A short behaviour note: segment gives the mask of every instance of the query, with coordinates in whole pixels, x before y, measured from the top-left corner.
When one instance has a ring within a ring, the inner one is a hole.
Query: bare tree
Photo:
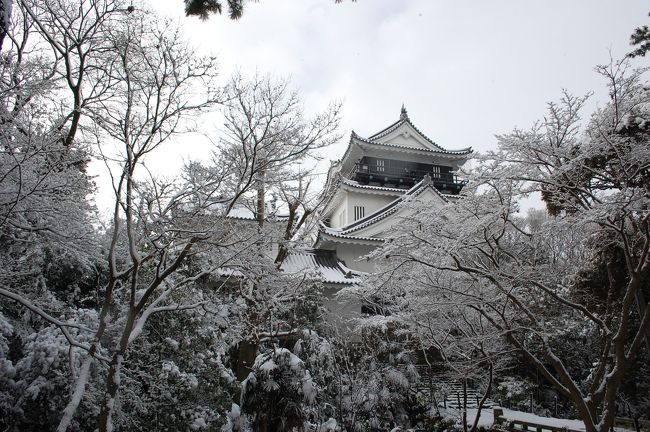
[[[210,167],[194,164],[185,173],[193,183],[205,185],[195,200],[213,208],[212,212],[223,217],[231,216],[236,206],[242,206],[253,212],[257,226],[255,232],[257,241],[240,265],[245,279],[238,294],[247,302],[247,314],[241,318],[245,324],[244,336],[239,345],[237,372],[239,378],[245,379],[260,343],[290,336],[297,332],[290,310],[307,288],[304,280],[279,273],[277,264],[285,258],[289,247],[298,232],[304,227],[318,200],[311,189],[311,171],[302,169],[300,165],[318,159],[318,151],[339,139],[338,131],[340,104],[333,104],[321,113],[309,118],[305,115],[298,93],[291,89],[289,81],[257,76],[249,80],[236,74],[225,87],[225,126]],[[273,211],[267,204],[267,198],[274,195],[282,202]],[[279,242],[280,246],[276,256],[275,265],[269,254]],[[282,209],[288,211],[288,218],[273,219]],[[244,232],[253,228],[241,222],[237,229]]]
[[[174,135],[190,129],[193,117],[211,108],[221,100],[221,93],[216,85],[216,63],[214,58],[202,58],[186,46],[179,34],[167,23],[159,23],[144,11],[123,9],[119,2],[95,0],[74,4],[70,2],[20,2],[21,26],[9,36],[14,50],[6,55],[14,61],[11,68],[6,68],[3,126],[3,160],[11,161],[2,172],[2,226],[25,232],[54,231],[58,225],[75,231],[70,217],[61,216],[57,209],[77,209],[83,213],[86,191],[74,192],[79,178],[86,178],[82,168],[87,157],[78,151],[80,134],[88,144],[94,143],[112,173],[115,199],[111,239],[108,252],[108,283],[101,291],[98,327],[93,329],[56,319],[21,293],[2,287],[0,294],[20,304],[46,321],[60,328],[73,349],[84,351],[86,355],[74,378],[70,400],[57,430],[67,429],[84,394],[92,365],[98,362],[108,365],[105,395],[99,419],[99,430],[110,430],[118,394],[121,363],[130,346],[152,314],[201,306],[204,302],[199,300],[186,304],[174,304],[171,294],[179,287],[193,282],[211,269],[203,269],[181,277],[175,274],[201,241],[219,242],[220,232],[213,225],[192,220],[187,200],[196,194],[191,185],[164,184],[147,177],[142,164],[146,156]],[[89,343],[80,343],[69,328],[94,333]],[[57,95],[66,95],[65,89],[72,95],[69,111],[54,102]],[[50,55],[38,50],[38,44],[44,42],[52,49]],[[40,213],[51,213],[51,218],[33,218]],[[21,224],[21,218],[39,225]],[[61,243],[69,246],[71,238],[67,237]],[[42,100],[43,109],[35,109]]]
[[[107,348],[110,356],[104,399],[99,419],[99,429],[103,431],[112,429],[112,416],[118,395],[122,361],[132,342],[140,333],[149,316],[155,313],[197,307],[201,304],[169,304],[170,294],[180,287],[194,281],[208,270],[180,278],[173,277],[198,243],[212,237],[213,231],[207,228],[177,226],[172,219],[173,211],[179,211],[188,192],[183,190],[167,190],[152,180],[145,189],[143,180],[138,182],[137,173],[145,157],[174,135],[183,131],[188,120],[218,103],[221,95],[214,82],[216,67],[214,58],[202,58],[187,47],[178,33],[170,30],[169,23],[154,22],[142,12],[134,12],[122,23],[113,27],[110,35],[111,49],[105,59],[110,81],[107,86],[111,88],[112,98],[102,101],[91,113],[92,125],[100,147],[114,141],[117,145],[118,171],[113,174],[115,198],[112,236],[108,254],[109,277],[101,307],[99,327],[96,331],[94,348],[98,348],[109,326],[117,335]],[[126,236],[126,257],[119,256],[119,239],[122,234]],[[122,285],[128,294],[120,299],[116,291]],[[125,302],[116,307],[118,300]]]
[[[647,123],[650,101],[647,90],[642,83],[642,72],[627,70],[622,64],[597,68],[608,81],[612,101],[593,115],[584,135],[580,131],[578,113],[584,99],[566,95],[559,104],[551,104],[548,117],[530,131],[518,131],[500,137],[500,151],[489,154],[475,174],[466,198],[435,212],[421,207],[413,222],[405,222],[404,229],[381,253],[390,255],[399,266],[412,266],[410,284],[402,284],[413,305],[420,298],[430,298],[433,303],[453,299],[454,308],[462,308],[478,316],[491,332],[512,347],[562,395],[572,401],[588,431],[608,431],[617,412],[615,405],[624,379],[629,375],[650,328],[650,308],[643,300],[650,263],[650,247],[647,181],[649,162]],[[534,226],[517,216],[517,200],[523,194],[541,189],[554,215]],[[583,369],[572,363],[571,348],[566,347],[566,338],[575,333],[592,337],[598,349],[587,353],[593,367]],[[557,238],[575,241],[558,247]],[[453,283],[440,283],[447,278]]]
[[[280,264],[285,260],[293,245],[305,243],[305,236],[312,231],[314,220],[311,216],[324,204],[325,195],[319,192],[315,193],[313,189],[313,176],[310,171],[306,172],[299,171],[297,174],[297,180],[290,182],[284,182],[280,184],[279,192],[283,198],[282,200],[288,211],[286,225],[279,241],[278,253],[275,258],[275,263]]]
[[[266,199],[271,189],[305,180],[298,180],[302,176],[295,165],[318,158],[317,151],[339,140],[340,103],[332,104],[324,111],[311,118],[305,116],[302,103],[296,91],[292,90],[287,80],[277,80],[267,76],[256,76],[249,81],[240,75],[234,75],[226,87],[226,100],[224,136],[219,146],[219,159],[214,164],[233,166],[233,194],[227,212],[243,198],[254,191],[256,197],[254,211],[259,225],[263,226],[266,213]]]
[[[83,0],[79,2],[60,1],[48,2],[29,0],[19,0],[19,6],[25,20],[50,47],[53,78],[64,84],[67,93],[64,100],[69,96],[69,105],[62,105],[60,115],[58,128],[61,132],[61,140],[67,148],[71,146],[77,134],[84,110],[108,96],[110,88],[107,84],[110,80],[105,79],[108,71],[104,68],[102,52],[107,48],[106,43],[110,27],[123,20],[132,10],[122,0]]]
[[[242,198],[260,192],[263,207],[264,195],[274,191],[291,201],[291,212],[311,204],[306,181],[292,171],[291,164],[304,160],[337,138],[338,105],[312,119],[304,119],[297,95],[288,91],[288,83],[259,80],[254,89],[240,80],[241,99],[262,97],[261,104],[246,113],[258,116],[245,141],[223,141],[224,153],[219,165],[207,171],[189,170],[186,182],[163,182],[151,176],[143,162],[172,136],[194,129],[193,118],[230,99],[234,93],[224,92],[216,85],[216,59],[202,58],[185,45],[181,36],[169,22],[159,23],[146,11],[125,7],[121,1],[85,0],[81,2],[20,0],[12,30],[7,34],[12,48],[2,53],[2,136],[0,179],[0,241],[17,244],[40,233],[50,233],[62,247],[99,249],[99,241],[93,236],[87,195],[91,189],[84,167],[93,148],[111,173],[115,202],[107,246],[106,283],[97,287],[98,321],[82,326],[62,310],[45,306],[11,280],[14,274],[2,268],[0,292],[4,303],[15,302],[47,325],[57,327],[69,345],[70,397],[57,429],[63,432],[74,425],[73,420],[94,376],[104,376],[98,430],[111,430],[116,422],[124,360],[152,314],[206,307],[207,301],[197,289],[194,296],[183,296],[179,288],[190,286],[211,273],[220,283],[231,274],[247,274],[234,284],[251,307],[244,334],[259,343],[296,331],[288,310],[298,302],[304,280],[282,278],[272,260],[263,261],[254,252],[266,241],[259,229],[247,230],[224,217],[217,217],[206,209],[221,203],[223,216]],[[286,239],[306,222],[307,210],[301,221],[291,217]],[[237,117],[234,98],[228,108],[235,126]],[[270,101],[270,112],[257,111]],[[15,270],[24,270],[22,261],[16,260]],[[228,90],[238,91],[236,79]]]
[[[45,214],[42,205],[59,215],[61,209],[72,209],[76,205],[68,205],[66,196],[82,201],[91,187],[83,172],[88,158],[88,149],[83,141],[73,144],[82,120],[82,111],[106,95],[107,89],[103,84],[106,71],[100,67],[100,54],[106,47],[107,26],[114,20],[125,15],[119,2],[107,1],[59,2],[36,2],[19,0],[7,37],[11,43],[10,49],[3,53],[2,74],[2,103],[0,120],[4,158],[0,186],[2,193],[0,200],[1,217],[0,228],[9,225],[25,230],[57,233],[56,219],[24,217],[27,212]]]

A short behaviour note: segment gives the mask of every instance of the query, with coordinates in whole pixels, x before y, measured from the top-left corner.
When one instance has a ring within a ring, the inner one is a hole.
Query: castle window
[[[439,166],[436,165],[432,166],[432,178],[440,178],[441,171],[440,166]]]
[[[365,215],[365,207],[363,206],[354,206],[354,219],[355,221],[360,219],[364,217]]]
[[[381,159],[377,159],[376,162],[376,168],[377,172],[384,172],[385,166],[385,161]]]

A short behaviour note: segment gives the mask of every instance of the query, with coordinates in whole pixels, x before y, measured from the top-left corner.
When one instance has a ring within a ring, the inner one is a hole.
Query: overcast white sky
[[[610,51],[615,59],[630,51],[629,36],[635,27],[649,23],[650,2],[638,0],[466,1],[432,0],[347,0],[338,5],[331,0],[261,0],[247,3],[244,17],[235,23],[222,16],[214,16],[205,22],[183,16],[183,0],[162,0],[157,7],[165,13],[177,16],[185,26],[191,43],[219,56],[224,77],[234,70],[267,72],[290,76],[310,107],[322,107],[332,99],[343,99],[346,134],[352,129],[365,137],[398,119],[400,106],[403,102],[416,125],[442,146],[452,148],[471,146],[479,150],[495,147],[494,134],[507,132],[515,126],[526,127],[543,115],[546,101],[558,99],[562,87],[579,94],[598,89],[603,100],[602,83],[593,71],[594,65],[609,61]],[[341,154],[347,144],[347,138],[339,150]]]
[[[270,73],[290,77],[302,94],[308,110],[317,111],[334,99],[344,100],[343,123],[345,138],[327,153],[331,159],[341,158],[352,130],[366,137],[398,119],[400,107],[404,103],[413,122],[427,135],[442,146],[451,149],[470,146],[479,151],[496,148],[495,134],[505,133],[517,126],[525,128],[544,115],[546,103],[558,98],[563,87],[579,95],[595,89],[593,104],[606,98],[602,82],[593,71],[594,65],[608,62],[610,57],[619,58],[629,51],[629,36],[635,27],[649,23],[650,2],[638,0],[455,1],[445,0],[348,0],[336,5],[333,0],[261,0],[247,3],[243,19],[233,22],[222,16],[214,16],[205,22],[183,16],[183,0],[159,0],[153,7],[179,20],[192,44],[204,52],[218,55],[224,79],[233,71]],[[168,173],[179,166],[178,150],[185,157],[205,154],[205,143],[186,137],[182,144],[155,159]],[[635,64],[648,65],[648,59],[640,59]]]

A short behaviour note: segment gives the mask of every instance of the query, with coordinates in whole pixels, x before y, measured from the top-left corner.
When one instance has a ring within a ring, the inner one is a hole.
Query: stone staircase
[[[429,375],[429,368],[426,365],[422,366],[416,366],[420,379],[414,390],[425,395],[430,395],[432,390],[438,406],[442,408],[458,409],[463,407],[463,387],[461,381],[453,379],[441,374],[435,374]],[[468,386],[467,391],[467,408],[477,408],[479,402],[482,396],[482,392],[475,388]],[[483,408],[489,408],[497,404],[488,399],[484,403]]]

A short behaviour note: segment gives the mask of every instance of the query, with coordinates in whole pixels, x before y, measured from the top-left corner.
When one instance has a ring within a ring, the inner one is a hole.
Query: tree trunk
[[[636,293],[636,300],[639,316],[641,319],[644,315],[644,312],[646,309],[647,304],[645,298],[642,287],[638,286]],[[647,353],[650,357],[650,325],[645,330],[644,334],[643,334],[645,342]]]
[[[257,193],[256,212],[255,216],[259,226],[263,227],[266,215],[266,204],[265,200],[266,188],[266,170],[261,168],[258,173],[257,186]]]
[[[250,372],[257,353],[257,344],[252,341],[244,340],[239,343],[238,352],[238,356],[236,364],[236,376],[239,381],[243,381],[247,377]]]
[[[132,305],[129,311],[125,325],[119,343],[117,350],[112,355],[106,380],[106,390],[99,417],[99,432],[109,432],[113,431],[112,416],[120,387],[120,376],[122,363],[129,344],[129,339],[133,329],[136,318],[137,312]]]
[[[112,415],[114,409],[117,396],[119,390],[121,365],[123,360],[123,355],[118,352],[113,354],[106,380],[106,388],[105,397],[101,409],[99,419],[99,432],[110,432],[113,430]]]

